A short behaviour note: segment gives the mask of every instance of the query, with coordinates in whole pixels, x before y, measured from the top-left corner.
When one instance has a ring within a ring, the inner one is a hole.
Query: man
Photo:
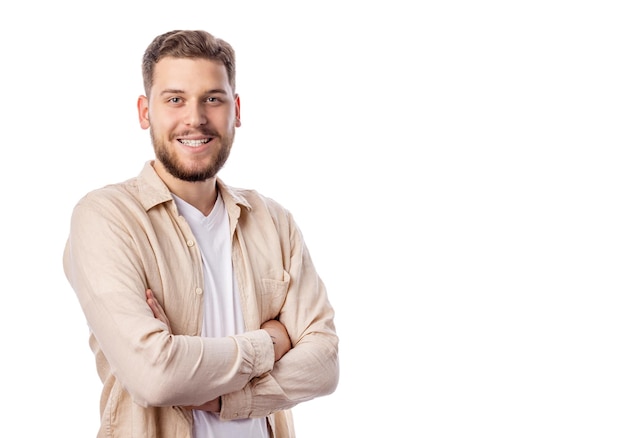
[[[139,126],[150,131],[156,159],[147,162],[138,177],[93,191],[80,200],[73,211],[70,233],[64,253],[64,271],[78,297],[90,329],[90,344],[103,385],[99,437],[251,437],[294,437],[294,429],[289,409],[301,402],[334,392],[338,381],[338,341],[334,325],[334,313],[298,228],[287,209],[253,191],[228,187],[216,176],[228,157],[240,119],[240,100],[235,91],[235,61],[232,46],[204,31],[172,31],[156,37],[146,50],[142,64],[145,94],[138,99]]]

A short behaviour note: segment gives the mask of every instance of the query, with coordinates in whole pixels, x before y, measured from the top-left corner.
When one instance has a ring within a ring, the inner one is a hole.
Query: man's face
[[[165,57],[156,64],[154,70],[153,86],[148,97],[141,96],[138,103],[140,123],[143,129],[149,128],[157,160],[161,163],[167,172],[178,179],[186,181],[203,181],[216,175],[228,158],[235,134],[235,128],[240,126],[240,117],[239,99],[229,84],[226,69],[223,64],[209,60]]]

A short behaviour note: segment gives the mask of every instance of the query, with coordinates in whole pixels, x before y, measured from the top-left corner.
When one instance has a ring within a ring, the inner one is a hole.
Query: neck
[[[196,208],[206,216],[210,213],[217,199],[217,181],[216,177],[210,178],[204,181],[196,182],[189,182],[178,179],[169,174],[157,160],[153,165],[157,173],[167,186],[172,193],[182,199]]]

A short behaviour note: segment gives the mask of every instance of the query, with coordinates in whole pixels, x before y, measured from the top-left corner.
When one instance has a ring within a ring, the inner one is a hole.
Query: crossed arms
[[[82,199],[74,210],[71,231],[64,255],[64,269],[85,314],[91,333],[90,341],[104,386],[103,397],[114,401],[122,388],[139,406],[202,406],[216,399],[221,399],[220,417],[224,420],[263,416],[334,391],[338,378],[337,338],[333,322],[334,312],[328,301],[324,285],[318,277],[300,233],[291,216],[264,204],[255,210],[267,216],[247,221],[237,230],[236,239],[262,235],[266,240],[263,251],[247,251],[252,245],[235,244],[233,257],[242,289],[251,298],[244,301],[247,332],[220,338],[198,337],[202,316],[200,307],[203,279],[199,252],[177,231],[185,228],[171,222],[178,219],[164,204],[145,211],[144,205],[119,194],[120,188],[112,187]],[[218,409],[215,403],[206,409]]]
[[[276,320],[270,320],[265,322],[261,325],[261,329],[267,331],[273,341],[274,349],[274,362],[279,361],[282,356],[291,349],[292,345],[288,334],[283,324]],[[155,317],[166,325],[170,333],[172,333],[170,322],[163,309],[151,290],[147,288],[146,295],[146,300]],[[221,408],[221,398],[217,397],[201,405],[193,406],[185,406],[185,408],[205,411],[219,413]]]

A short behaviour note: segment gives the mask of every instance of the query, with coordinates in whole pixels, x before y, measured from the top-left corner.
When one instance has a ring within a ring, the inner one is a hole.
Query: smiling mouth
[[[204,138],[206,139],[194,140],[182,139],[178,139],[178,141],[182,144],[186,146],[193,147],[198,147],[208,143],[212,139],[208,138]]]

